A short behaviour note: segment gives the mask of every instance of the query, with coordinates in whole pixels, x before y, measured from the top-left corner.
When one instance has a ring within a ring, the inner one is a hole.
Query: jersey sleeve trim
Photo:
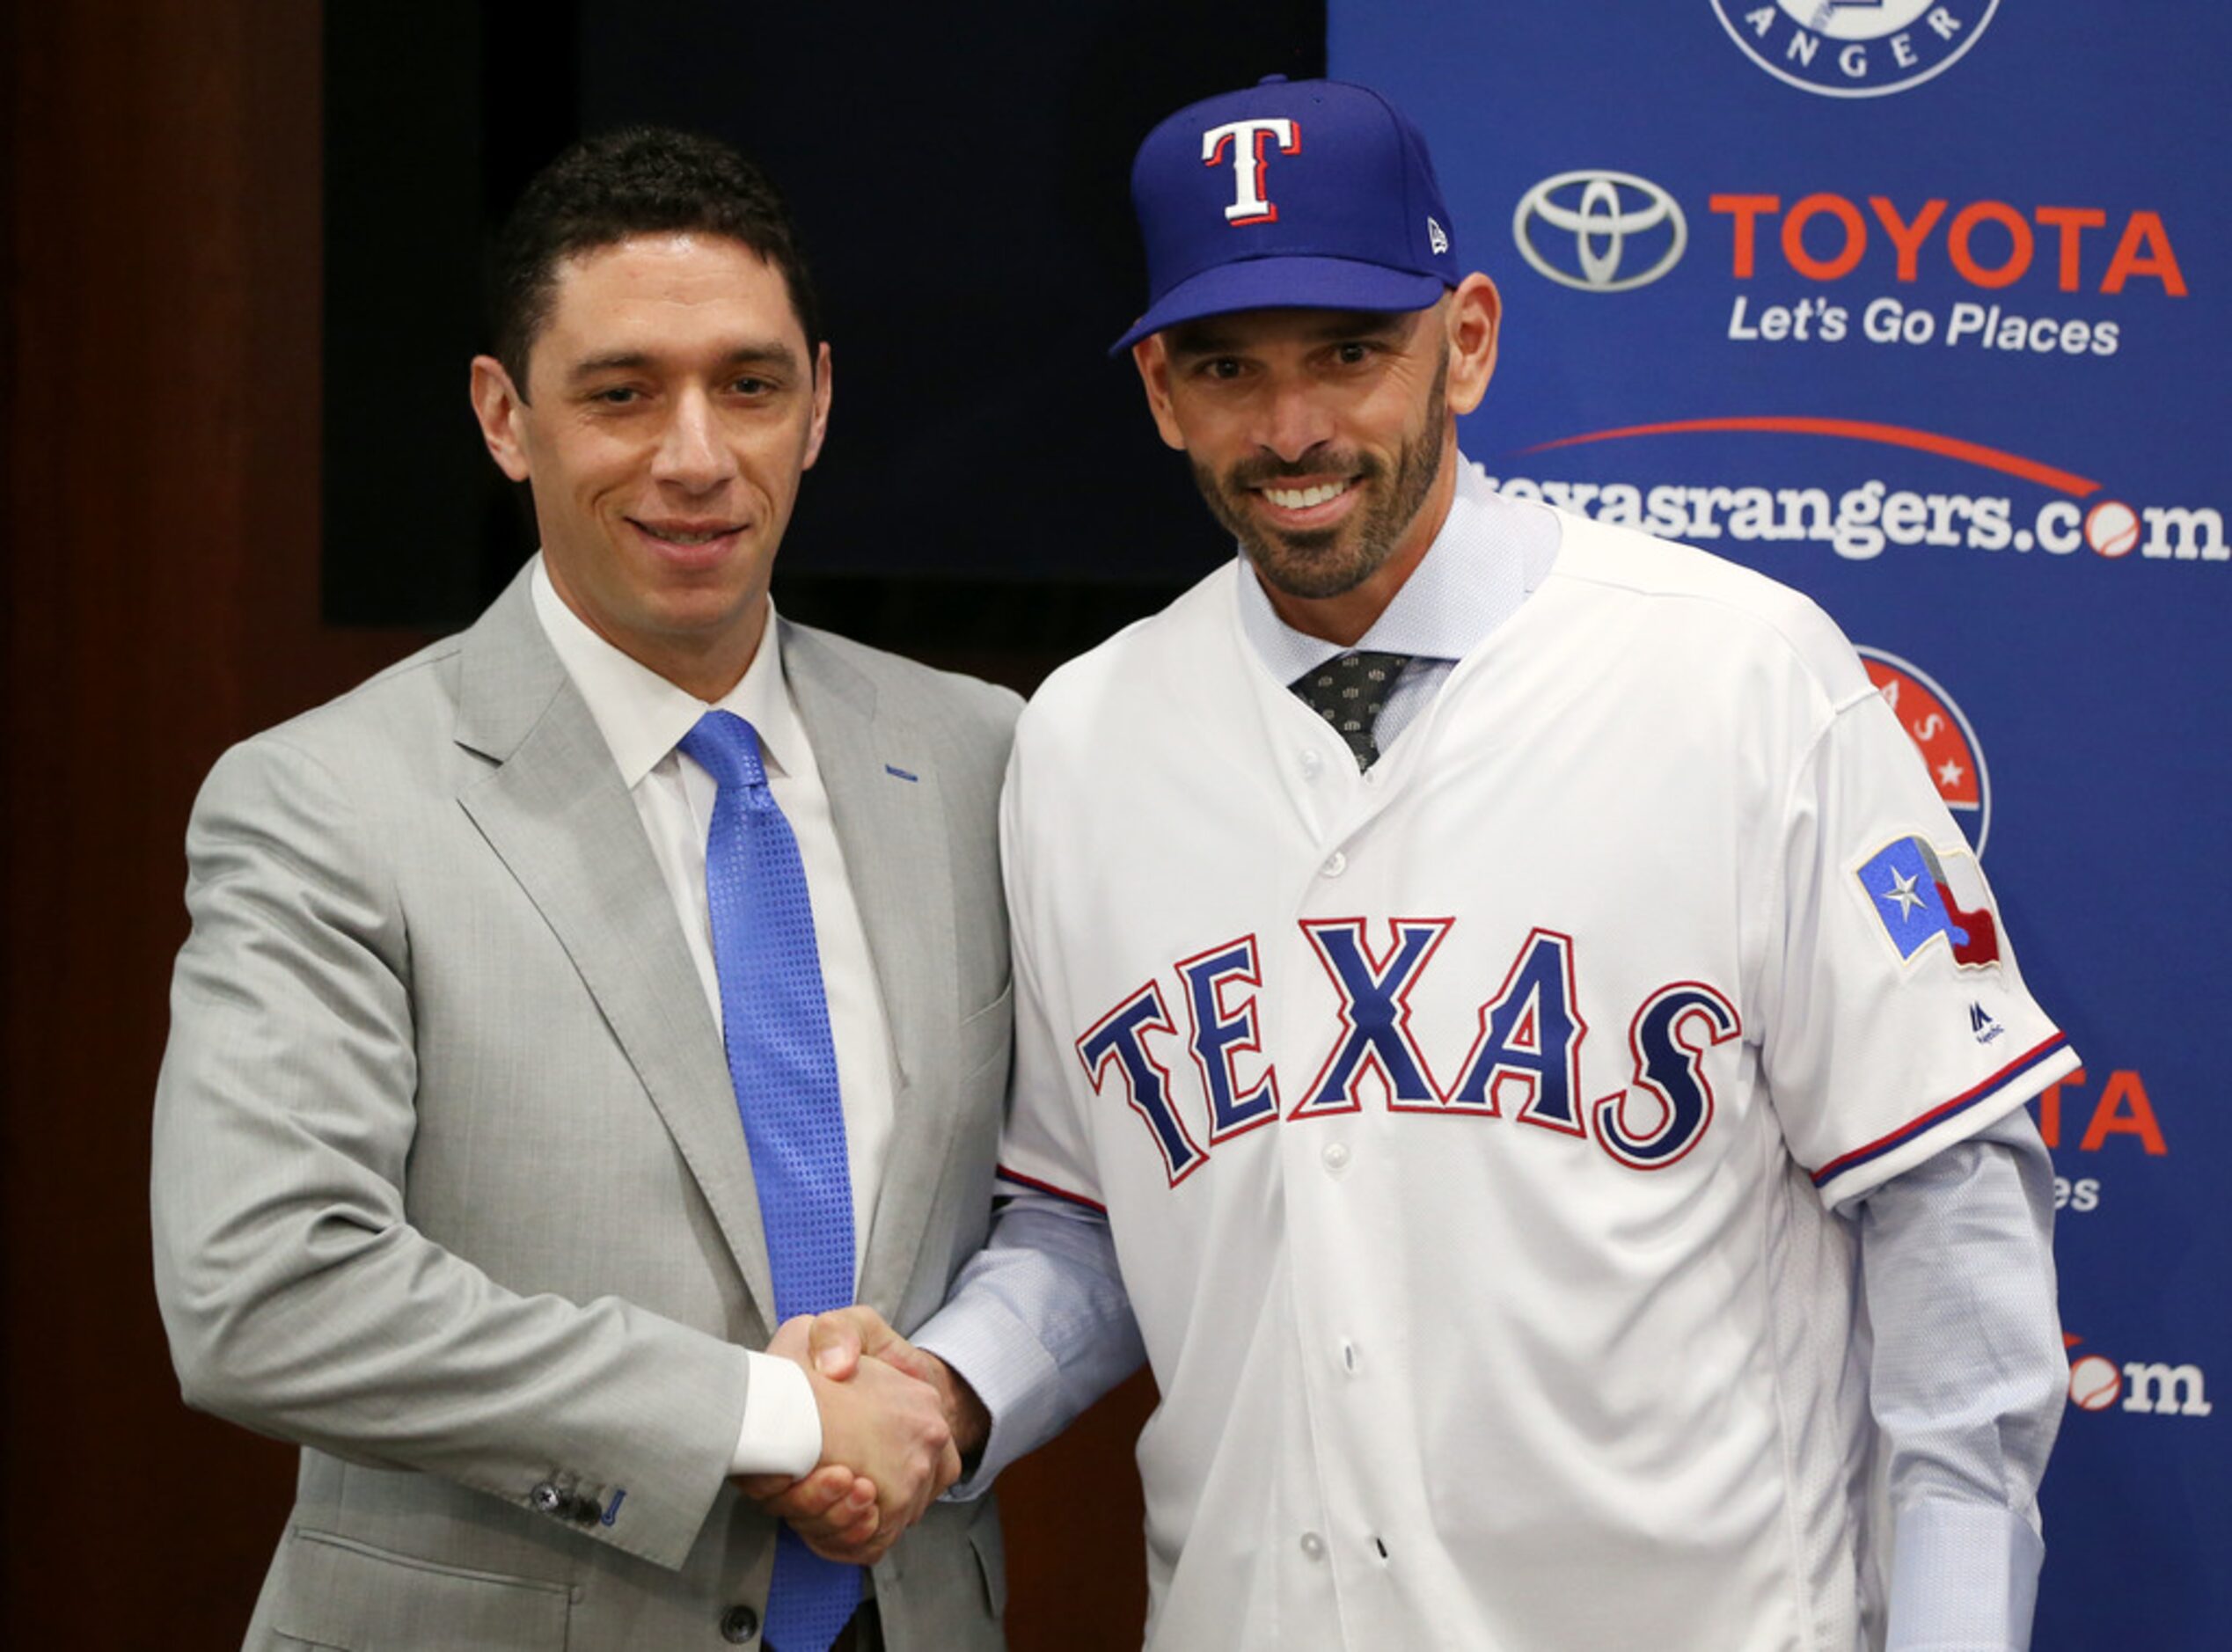
[[[1003,1165],[996,1166],[996,1175],[999,1180],[1049,1195],[1096,1213],[1106,1218],[1108,1211],[1104,1204],[1039,1179],[1026,1175]]]
[[[1975,1086],[1925,1112],[1894,1130],[1833,1160],[1811,1174],[1817,1188],[1845,1173],[1891,1153],[1928,1129],[1961,1113],[1984,1105],[2001,1095],[2045,1064],[2068,1056],[2067,1035],[2057,1030],[2053,1034]]]

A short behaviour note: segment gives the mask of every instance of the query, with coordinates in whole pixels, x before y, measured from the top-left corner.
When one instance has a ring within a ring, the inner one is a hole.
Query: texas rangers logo
[[[1857,647],[1869,678],[1879,690],[1921,754],[1943,800],[1980,858],[1984,852],[1990,821],[1990,784],[1982,749],[1965,714],[1940,684],[1907,661],[1877,648]]]
[[[1906,963],[1942,936],[1956,963],[1965,969],[1996,966],[2001,957],[1994,914],[1979,867],[1968,854],[1936,850],[1922,837],[1907,836],[1885,844],[1853,869],[1884,935]]]
[[[1269,159],[1268,145],[1275,141],[1279,153],[1294,156],[1301,151],[1299,124],[1288,118],[1253,118],[1233,121],[1208,129],[1203,133],[1202,160],[1210,168],[1225,164],[1228,154],[1236,181],[1235,199],[1223,209],[1228,223],[1235,226],[1278,221],[1278,207],[1265,195],[1265,175]]]
[[[1882,96],[1907,90],[1943,72],[1967,52],[1992,20],[2000,0],[1775,0],[1775,4],[1712,0],[1713,10],[1728,33],[1760,67],[1789,84],[1821,95],[1847,98]]]

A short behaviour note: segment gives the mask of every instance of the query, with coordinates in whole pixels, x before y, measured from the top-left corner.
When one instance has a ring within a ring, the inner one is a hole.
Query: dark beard
[[[1314,449],[1292,464],[1268,457],[1243,461],[1220,479],[1198,462],[1191,462],[1196,485],[1212,514],[1236,539],[1265,582],[1284,594],[1308,600],[1341,596],[1364,583],[1388,559],[1422,508],[1438,479],[1443,451],[1443,423],[1435,414],[1444,405],[1449,362],[1445,349],[1430,390],[1422,431],[1401,444],[1391,479],[1383,463],[1371,457]],[[1359,486],[1387,486],[1357,519],[1328,529],[1266,532],[1240,502],[1246,493],[1279,480],[1328,473],[1351,474]]]

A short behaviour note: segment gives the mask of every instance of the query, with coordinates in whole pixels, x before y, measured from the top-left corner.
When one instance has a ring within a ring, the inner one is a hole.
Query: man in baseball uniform
[[[1148,135],[1133,171],[1153,302],[1126,335],[1157,424],[1241,552],[1168,608],[1055,674],[1022,718],[1003,803],[1019,1042],[995,1240],[918,1339],[983,1406],[962,1430],[980,1452],[963,1495],[1070,1418],[1145,1349],[1162,1398],[1137,1451],[1145,1490],[1154,1647],[1526,1649],[2019,1648],[2027,1644],[2041,1549],[2036,1498],[2067,1382],[2053,1297],[2050,1162],[2021,1105],[2075,1061],[2026,990],[1980,869],[1906,737],[1836,627],[1803,596],[1697,551],[1496,495],[1456,448],[1456,418],[1481,402],[1495,364],[1500,306],[1486,276],[1464,273],[1423,139],[1383,99],[1358,86],[1276,80],[1182,110]],[[909,1353],[856,1317],[838,1339]]]

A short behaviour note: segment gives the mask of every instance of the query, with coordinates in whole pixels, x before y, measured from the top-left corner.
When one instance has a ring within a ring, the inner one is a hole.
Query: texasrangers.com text
[[[1570,481],[1519,477],[1489,478],[1508,497],[1539,501],[1604,522],[1690,543],[1821,544],[1847,559],[1870,560],[1891,547],[1954,548],[2060,558],[2082,552],[2127,561],[2232,563],[2222,510],[2206,506],[2126,506],[2120,501],[2053,498],[2022,512],[2009,497],[1897,489],[1877,479],[1840,492],[1817,487]]]

